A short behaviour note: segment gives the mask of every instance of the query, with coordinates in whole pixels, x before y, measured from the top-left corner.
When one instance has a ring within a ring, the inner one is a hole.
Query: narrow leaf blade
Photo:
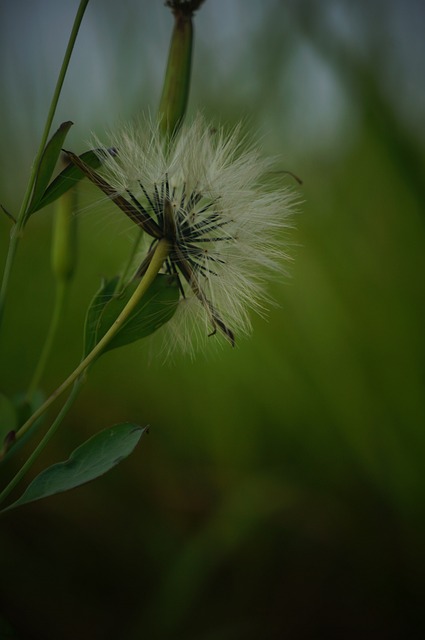
[[[85,177],[82,171],[73,164],[69,163],[65,168],[51,183],[47,188],[41,198],[31,210],[32,213],[52,203],[73,187],[83,178]],[[78,157],[91,168],[96,169],[100,167],[102,162],[95,150],[89,150]],[[112,148],[107,151],[113,156],[115,152]]]
[[[55,464],[42,472],[33,480],[19,499],[7,507],[4,511],[75,488],[91,481],[104,474],[132,453],[146,429],[131,423],[121,423],[96,434],[76,449],[66,461]]]
[[[27,212],[27,216],[33,213],[39,208],[38,205],[48,185],[54,170],[62,148],[64,141],[69,130],[73,123],[70,120],[61,124],[57,131],[51,137],[44,150],[38,169],[31,201]]]

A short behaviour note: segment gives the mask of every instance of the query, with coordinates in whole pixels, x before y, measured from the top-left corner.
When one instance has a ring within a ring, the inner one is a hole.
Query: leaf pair
[[[42,155],[37,172],[31,200],[26,215],[27,218],[36,212],[53,202],[65,193],[85,176],[75,165],[69,164],[51,183],[50,181],[62,150],[65,139],[73,123],[70,120],[61,124],[57,131],[55,132],[47,144]],[[95,169],[101,166],[101,160],[93,149],[82,154],[80,157],[89,167]],[[112,149],[108,151],[113,155],[116,152]]]

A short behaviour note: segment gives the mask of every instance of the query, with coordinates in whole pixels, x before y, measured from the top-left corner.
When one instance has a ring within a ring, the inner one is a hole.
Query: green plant
[[[18,216],[9,215],[13,224],[0,295],[0,319],[3,312],[17,247],[30,217],[53,202],[58,208],[52,250],[52,267],[56,282],[56,302],[42,353],[27,390],[18,402],[3,396],[0,417],[0,461],[11,457],[23,441],[36,437],[36,428],[47,412],[67,391],[68,397],[26,461],[0,493],[0,502],[4,501],[24,477],[62,423],[86,379],[91,366],[108,350],[143,339],[162,329],[166,351],[172,351],[177,343],[187,351],[204,342],[207,336],[218,334],[234,346],[237,333],[247,333],[251,328],[248,309],[261,311],[265,297],[264,282],[267,275],[280,270],[286,252],[276,231],[287,228],[293,198],[288,190],[270,183],[271,164],[252,146],[246,150],[241,143],[239,126],[230,132],[210,126],[198,115],[189,126],[184,123],[189,91],[193,37],[192,18],[201,1],[171,0],[167,3],[176,17],[157,120],[150,122],[142,119],[123,128],[106,146],[96,140],[92,149],[79,156],[63,147],[72,122],[65,122],[49,137],[66,72],[88,0],[81,0],[33,168]],[[43,401],[38,391],[59,328],[68,290],[73,280],[78,251],[74,212],[78,182],[87,177],[135,224],[134,244],[120,275],[104,282],[87,310],[82,359],[72,373]],[[9,505],[7,509],[77,486],[107,471],[133,450],[145,429],[125,422],[95,436],[75,451],[66,463],[55,465],[35,478],[21,498]],[[67,165],[53,178],[61,153]]]

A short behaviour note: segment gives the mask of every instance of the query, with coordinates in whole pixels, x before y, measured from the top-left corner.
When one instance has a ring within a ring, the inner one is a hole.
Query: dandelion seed
[[[145,230],[148,242],[137,270],[139,276],[144,273],[159,240],[166,237],[171,248],[163,270],[178,276],[181,293],[179,308],[169,327],[174,344],[190,350],[206,336],[219,333],[234,345],[236,335],[249,333],[251,328],[249,309],[262,313],[264,302],[268,299],[265,287],[267,277],[281,270],[288,258],[283,239],[283,231],[289,227],[294,195],[288,188],[266,189],[264,184],[272,169],[270,161],[262,159],[258,150],[252,147],[244,151],[240,137],[240,126],[228,134],[221,129],[211,130],[199,115],[191,125],[183,126],[176,139],[166,146],[157,127],[145,122],[125,127],[117,135],[111,135],[110,144],[119,150],[116,158],[107,154],[102,159],[105,179],[96,182],[135,223]]]

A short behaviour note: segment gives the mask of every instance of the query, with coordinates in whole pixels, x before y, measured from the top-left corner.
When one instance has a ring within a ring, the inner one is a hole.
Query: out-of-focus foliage
[[[419,638],[424,636],[423,587],[425,575],[424,452],[425,448],[424,333],[425,204],[424,165],[423,3],[413,1],[245,1],[208,0],[196,16],[195,56],[190,111],[202,108],[208,117],[233,124],[244,117],[247,129],[260,133],[265,151],[282,157],[282,169],[291,169],[304,180],[293,240],[293,277],[274,284],[272,293],[280,305],[270,311],[268,320],[255,319],[253,339],[193,361],[181,358],[167,364],[155,357],[155,344],[131,345],[106,355],[94,370],[66,425],[38,468],[61,459],[96,429],[125,420],[153,426],[144,446],[113,474],[68,496],[23,508],[2,517],[0,533],[1,612],[19,638],[81,640],[157,638],[192,639]],[[172,21],[161,1],[92,2],[88,9],[57,119],[74,121],[67,145],[80,154],[91,129],[97,132],[158,103]],[[1,5],[2,92],[0,130],[1,154],[0,201],[13,214],[22,194],[76,3],[43,2],[21,5],[6,1]],[[37,359],[52,304],[53,285],[49,267],[51,212],[47,209],[30,220],[19,251],[1,345],[1,388],[7,395],[25,388]],[[126,220],[88,184],[80,190],[80,262],[58,349],[45,381],[47,392],[72,369],[81,352],[84,312],[102,276],[114,276],[130,248]],[[10,220],[0,220],[0,251],[5,253]]]

